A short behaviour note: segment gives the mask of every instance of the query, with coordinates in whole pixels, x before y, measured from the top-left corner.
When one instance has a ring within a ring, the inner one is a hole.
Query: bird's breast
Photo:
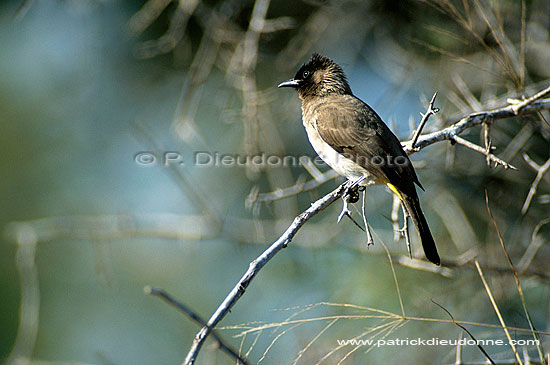
[[[361,185],[371,185],[377,183],[372,175],[365,169],[350,159],[345,157],[332,148],[329,144],[324,141],[318,132],[315,125],[315,121],[311,122],[303,122],[310,142],[312,146],[321,159],[339,174],[344,176],[348,179],[355,180],[361,177],[365,176],[366,178]]]

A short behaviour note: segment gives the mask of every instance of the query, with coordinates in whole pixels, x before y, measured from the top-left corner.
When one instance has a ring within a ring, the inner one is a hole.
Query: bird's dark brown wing
[[[422,188],[410,161],[397,138],[371,107],[352,95],[336,95],[330,97],[326,97],[316,105],[314,115],[318,132],[323,140],[335,150],[346,157],[350,158],[376,176],[394,185],[405,192],[414,187],[413,182]]]

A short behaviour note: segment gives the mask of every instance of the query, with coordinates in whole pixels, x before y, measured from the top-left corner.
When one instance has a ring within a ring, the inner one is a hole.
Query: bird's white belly
[[[323,140],[316,129],[310,123],[304,123],[305,128],[310,142],[312,146],[321,159],[337,172],[341,175],[345,176],[348,179],[354,181],[362,177],[366,177],[359,185],[371,185],[376,184],[374,178],[367,170],[360,166],[352,160],[345,157],[339,153]]]

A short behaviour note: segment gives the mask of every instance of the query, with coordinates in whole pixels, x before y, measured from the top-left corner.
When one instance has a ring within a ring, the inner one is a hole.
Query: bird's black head
[[[299,97],[302,99],[315,96],[326,96],[332,94],[352,94],[351,90],[348,83],[345,75],[341,67],[329,58],[316,53],[314,53],[309,61],[301,66],[296,74],[293,78],[278,85],[278,87],[292,87],[297,89],[299,93]]]

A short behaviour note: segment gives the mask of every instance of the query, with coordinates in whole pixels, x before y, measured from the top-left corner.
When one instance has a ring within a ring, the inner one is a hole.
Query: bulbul
[[[421,208],[415,185],[424,190],[407,155],[404,151],[399,140],[371,107],[358,98],[354,96],[341,67],[326,56],[314,53],[309,61],[301,66],[294,78],[281,83],[277,87],[291,87],[296,89],[302,102],[302,120],[310,142],[317,153],[329,166],[348,179],[364,186],[379,184],[386,184],[392,192],[396,194],[411,217],[419,233],[426,258],[433,263],[439,265],[440,260],[435,243]]]

